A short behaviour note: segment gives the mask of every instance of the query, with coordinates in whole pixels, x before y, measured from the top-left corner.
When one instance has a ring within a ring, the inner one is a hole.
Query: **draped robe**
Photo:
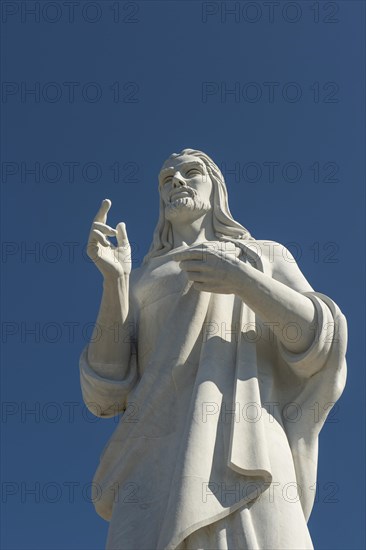
[[[93,412],[105,417],[124,412],[112,437],[105,447],[94,479],[97,489],[95,504],[97,512],[110,523],[107,550],[240,549],[292,549],[312,548],[307,522],[315,496],[318,434],[331,408],[342,392],[345,381],[346,326],[344,317],[332,300],[313,291],[287,250],[276,243],[257,241],[250,243],[237,242],[242,260],[311,299],[314,305],[317,319],[313,343],[305,353],[294,354],[278,341],[269,322],[265,323],[237,296],[196,291],[170,253],[152,259],[131,274],[130,307],[136,345],[124,380],[112,380],[100,375],[103,364],[96,373],[88,363],[87,349],[83,352],[80,363],[83,398]]]

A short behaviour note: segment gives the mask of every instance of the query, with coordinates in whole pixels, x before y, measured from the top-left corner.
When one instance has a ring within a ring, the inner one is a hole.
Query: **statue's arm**
[[[122,222],[114,229],[106,224],[107,213],[111,205],[110,201],[104,200],[95,218],[91,230],[88,245],[88,254],[103,275],[103,293],[97,319],[90,343],[83,352],[80,361],[81,384],[84,401],[93,413],[99,416],[112,416],[124,410],[129,393],[136,383],[137,379],[137,368],[136,355],[133,348],[134,334],[133,309],[130,304],[131,251],[126,232],[125,226]],[[117,247],[113,246],[107,237],[117,237]]]
[[[129,285],[131,269],[131,251],[124,223],[119,223],[115,229],[107,225],[107,215],[112,203],[106,199],[102,203],[92,225],[88,243],[88,254],[103,276],[103,294],[97,319],[93,333],[87,352],[87,357],[89,365],[97,374],[115,380],[122,380],[125,376],[128,368],[131,351],[131,338],[127,337],[126,332],[130,327],[129,294]],[[107,237],[114,237],[118,240],[116,248]]]
[[[265,246],[271,245],[272,250],[276,249],[276,253],[271,257],[266,256],[267,265],[263,272],[271,275],[272,282],[270,286],[273,298],[277,298],[275,307],[277,312],[279,302],[282,315],[282,326],[279,322],[273,329],[280,344],[278,348],[282,359],[296,373],[308,378],[322,370],[325,365],[331,365],[334,378],[328,379],[329,401],[338,398],[343,387],[346,373],[345,364],[345,356],[347,344],[347,322],[342,312],[332,299],[321,293],[314,291],[299,268],[295,260],[287,249],[278,243],[271,243],[266,242]],[[294,333],[290,336],[295,340],[292,344],[289,340],[290,333],[286,327],[286,323],[296,323]],[[308,321],[313,314],[313,321]]]
[[[124,379],[128,370],[131,354],[131,343],[133,339],[133,315],[130,310],[129,299],[129,275],[125,274],[117,278],[105,278],[103,282],[103,293],[96,323],[91,340],[88,346],[88,360],[89,364],[98,375],[115,380],[120,380]]]
[[[124,280],[117,280],[110,284],[105,281],[103,294],[94,334],[89,344],[83,352],[80,359],[80,366],[81,386],[84,402],[92,413],[101,417],[110,417],[125,411],[130,393],[138,382],[138,371],[136,353],[134,347],[135,338],[134,333],[135,324],[132,319],[133,315],[127,299],[128,293],[128,279]]]
[[[309,348],[314,339],[314,325],[317,319],[316,311],[312,300],[303,294],[312,290],[310,286],[294,261],[280,261],[284,247],[272,242],[273,248],[277,249],[275,258],[262,262],[267,265],[263,272],[259,270],[249,262],[242,261],[236,257],[227,249],[222,250],[206,248],[200,245],[175,255],[175,259],[180,262],[180,266],[186,273],[189,280],[193,281],[195,289],[203,291],[230,294],[236,294],[256,313],[261,320],[269,325],[279,340],[290,352],[301,353]],[[300,338],[291,339],[291,324],[295,333],[300,332]],[[268,251],[264,246],[261,255],[264,261]],[[261,246],[258,240],[257,245]]]
[[[237,292],[243,300],[262,320],[270,326],[280,342],[291,352],[298,353],[306,351],[314,341],[317,323],[317,312],[312,300],[303,294],[313,290],[302,273],[293,257],[287,249],[277,243],[270,243],[274,246],[270,252],[267,242],[267,250],[263,247],[263,255],[271,253],[270,261],[264,262],[271,267],[271,273],[259,271],[249,263],[240,263],[241,277]]]

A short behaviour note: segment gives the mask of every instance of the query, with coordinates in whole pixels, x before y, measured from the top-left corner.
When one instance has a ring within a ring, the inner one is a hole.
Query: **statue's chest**
[[[163,299],[170,295],[181,294],[193,284],[188,281],[187,275],[179,268],[179,262],[163,258],[157,258],[150,261],[149,263],[133,286],[134,299],[139,310],[155,302]]]

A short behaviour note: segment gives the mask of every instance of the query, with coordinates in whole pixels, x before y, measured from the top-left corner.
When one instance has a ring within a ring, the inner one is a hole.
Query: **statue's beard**
[[[172,198],[171,202],[165,204],[165,216],[167,220],[172,221],[181,217],[187,218],[194,218],[196,219],[206,212],[208,212],[211,208],[211,204],[200,199],[197,194],[196,190],[189,188],[189,193],[192,195],[175,199]]]

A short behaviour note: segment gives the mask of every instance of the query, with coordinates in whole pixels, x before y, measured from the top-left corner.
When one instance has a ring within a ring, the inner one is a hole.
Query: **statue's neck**
[[[173,242],[173,249],[184,245],[193,246],[203,242],[216,240],[215,234],[213,228],[211,216],[206,215],[196,220],[182,223],[181,220],[172,222]]]

